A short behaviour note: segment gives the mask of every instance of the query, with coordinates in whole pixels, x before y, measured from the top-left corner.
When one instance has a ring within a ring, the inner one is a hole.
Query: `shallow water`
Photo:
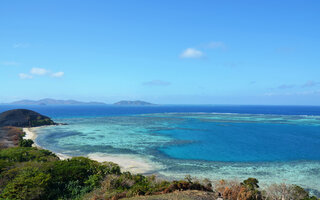
[[[86,155],[94,153],[119,154],[126,154],[140,156],[162,166],[152,172],[172,178],[183,178],[187,173],[200,178],[221,179],[237,179],[241,180],[250,177],[257,177],[263,185],[276,182],[285,182],[300,185],[311,190],[320,190],[320,129],[320,116],[241,114],[199,113],[154,113],[152,114],[124,115],[118,116],[61,118],[56,120],[70,125],[44,128],[38,130],[39,135],[36,143],[53,151],[70,155]]]
[[[0,105],[0,111],[18,108],[25,108],[34,110],[53,118],[58,122],[68,123],[70,125],[37,129],[38,134],[37,143],[52,151],[69,155],[91,155],[103,157],[107,155],[113,158],[125,158],[125,160],[145,161],[149,167],[150,161],[155,170],[149,173],[155,173],[168,178],[183,178],[187,173],[199,178],[222,179],[235,179],[242,180],[252,176],[258,178],[261,186],[272,183],[279,183],[283,182],[301,185],[319,196],[320,186],[320,107],[312,106],[183,106],[149,106],[145,107],[133,106],[112,106],[108,105],[90,106],[30,106]]]

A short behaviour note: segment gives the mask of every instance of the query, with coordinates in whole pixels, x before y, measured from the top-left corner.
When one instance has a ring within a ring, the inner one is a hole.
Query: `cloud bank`
[[[204,53],[199,50],[192,48],[188,48],[182,52],[180,56],[180,58],[199,58],[203,57]]]
[[[31,74],[36,75],[41,75],[39,76],[45,75],[49,73],[49,71],[43,68],[32,68],[30,72]]]
[[[24,73],[20,73],[19,76],[22,79],[31,79],[35,76],[45,76],[47,75],[55,78],[59,78],[63,76],[64,76],[64,72],[60,71],[61,72],[51,72],[51,71],[44,68],[33,68],[31,69],[29,74]]]
[[[52,73],[51,76],[53,77],[57,77],[58,78],[63,76],[64,74],[64,72],[55,72],[57,73]]]

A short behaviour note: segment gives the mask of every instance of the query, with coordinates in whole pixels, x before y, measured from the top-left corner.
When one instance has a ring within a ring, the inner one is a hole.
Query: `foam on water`
[[[257,177],[263,185],[276,182],[285,182],[300,185],[311,190],[320,191],[320,116],[286,115],[236,114],[202,113],[159,113],[157,114],[148,114],[82,118],[72,118],[56,119],[57,121],[70,124],[65,126],[47,127],[37,130],[39,135],[36,140],[39,145],[55,152],[72,156],[105,154],[109,155],[129,155],[148,160],[161,167],[156,168],[154,172],[172,178],[182,178],[187,174],[201,178],[222,179],[245,179],[249,177]]]

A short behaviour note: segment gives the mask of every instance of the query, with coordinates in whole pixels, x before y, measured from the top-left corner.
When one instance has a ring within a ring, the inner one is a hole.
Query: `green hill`
[[[33,127],[45,125],[55,125],[56,123],[48,117],[33,111],[25,109],[14,109],[16,110],[12,110],[6,111],[0,114],[0,127],[6,126],[25,127]]]

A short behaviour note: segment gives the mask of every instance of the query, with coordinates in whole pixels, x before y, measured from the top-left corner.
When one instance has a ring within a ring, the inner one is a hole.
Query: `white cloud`
[[[46,75],[49,71],[43,68],[32,68],[30,72],[31,74],[38,75]]]
[[[6,66],[15,66],[19,65],[19,63],[14,61],[3,61],[5,62],[1,62],[0,64]]]
[[[19,76],[21,79],[32,79],[33,77],[31,75],[23,73],[20,73]]]
[[[58,78],[63,76],[64,74],[64,72],[55,72],[57,73],[52,73],[51,76],[54,77]]]
[[[59,78],[63,76],[64,76],[64,72],[61,71],[57,72],[51,72],[51,71],[44,68],[33,68],[31,69],[29,74],[24,73],[20,73],[19,75],[21,79],[29,79],[33,78],[33,74],[35,76],[49,76],[57,78]]]
[[[144,82],[143,85],[150,86],[167,86],[171,84],[170,82],[159,80],[151,80],[153,81]]]
[[[204,53],[196,49],[192,48],[186,48],[188,49],[184,50],[180,56],[182,58],[199,58],[203,57],[204,54],[202,54]]]

